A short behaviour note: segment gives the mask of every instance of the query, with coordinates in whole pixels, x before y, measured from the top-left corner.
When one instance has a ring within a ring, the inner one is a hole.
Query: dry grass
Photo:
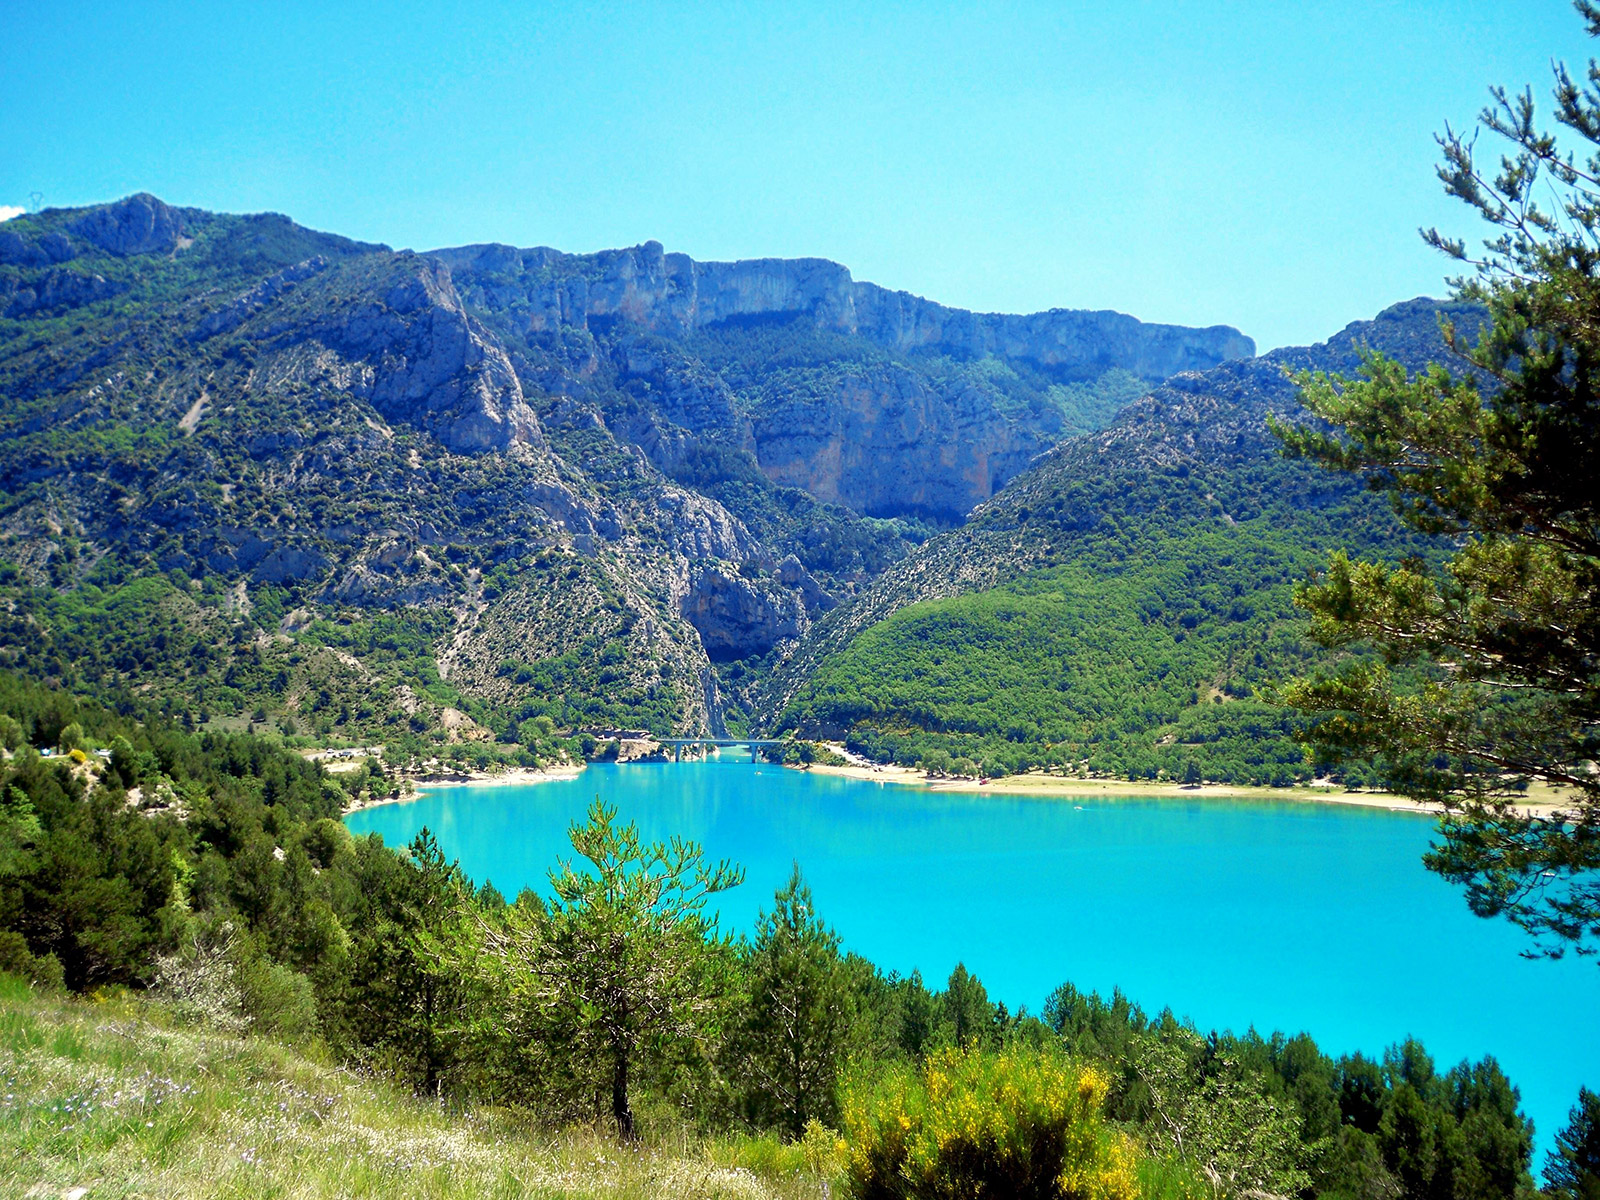
[[[0,975],[0,1195],[30,1197],[299,1198],[320,1197],[685,1197],[799,1200],[827,1195],[826,1184],[782,1148],[758,1139],[627,1148],[585,1129],[552,1136],[514,1114],[500,1111],[453,1114],[273,1043],[178,1027],[139,1000],[81,1001],[33,994],[20,982]]]

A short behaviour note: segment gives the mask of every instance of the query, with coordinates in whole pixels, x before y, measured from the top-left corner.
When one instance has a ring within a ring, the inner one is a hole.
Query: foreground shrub
[[[26,980],[34,986],[50,990],[61,990],[64,986],[63,970],[59,961],[52,953],[38,956],[32,954],[25,938],[14,931],[0,930],[0,971]]]
[[[251,1025],[246,1014],[235,960],[236,942],[234,927],[229,921],[210,927],[197,924],[175,953],[156,957],[151,994],[181,1020],[210,1026],[231,1033],[244,1033]]]
[[[851,1088],[845,1101],[845,1123],[850,1145],[848,1185],[856,1200],[943,1200],[986,1195],[1014,1197],[1018,1200],[1129,1200],[1138,1194],[1137,1154],[1129,1140],[1106,1124],[1102,1110],[1109,1082],[1103,1074],[1046,1051],[1017,1049],[995,1052],[971,1048],[941,1050],[919,1067],[895,1066],[868,1083]]]
[[[252,1032],[296,1045],[308,1044],[317,1034],[317,1009],[312,984],[305,976],[259,955],[229,921],[210,926],[197,922],[175,954],[157,957],[151,994],[180,1019],[236,1034]]]
[[[287,966],[265,959],[255,959],[242,965],[239,975],[244,1007],[253,1032],[301,1047],[315,1038],[317,1030],[317,1006],[311,981]]]

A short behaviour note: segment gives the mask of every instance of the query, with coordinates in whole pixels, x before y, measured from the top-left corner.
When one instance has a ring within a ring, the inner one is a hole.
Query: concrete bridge
[[[749,746],[754,761],[758,747],[784,745],[783,739],[742,738],[732,737],[689,737],[684,738],[655,738],[657,742],[672,753],[674,761],[684,761],[686,750],[690,758],[704,758],[712,747]]]

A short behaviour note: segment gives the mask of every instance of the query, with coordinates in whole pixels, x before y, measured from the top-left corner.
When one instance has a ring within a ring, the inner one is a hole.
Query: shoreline
[[[542,769],[518,767],[496,772],[469,772],[462,774],[417,776],[407,776],[404,781],[411,784],[413,789],[409,794],[390,796],[348,805],[341,816],[376,807],[410,802],[421,798],[426,792],[438,789],[467,786],[523,786],[578,778],[588,764]]]
[[[831,765],[815,763],[808,766],[786,765],[785,769],[947,793],[988,794],[1045,799],[1219,799],[1274,800],[1359,807],[1423,815],[1439,815],[1445,811],[1442,805],[1379,791],[1346,792],[1337,785],[1304,785],[1288,788],[1225,784],[1186,785],[1171,781],[1135,781],[1112,779],[1089,779],[1034,773],[1001,777],[982,782],[973,778],[952,777],[930,779],[920,768],[858,763]],[[525,786],[578,778],[589,764],[544,769],[512,768],[500,771],[407,776],[412,792],[349,805],[341,816],[375,807],[411,802],[430,791],[458,787]],[[1531,815],[1545,815],[1573,802],[1550,788],[1536,788],[1518,810]]]
[[[1440,804],[1418,802],[1396,794],[1384,792],[1345,792],[1336,785],[1281,788],[1223,784],[1187,785],[1173,782],[1084,779],[1035,773],[997,778],[983,783],[971,778],[929,778],[919,769],[888,765],[878,766],[812,764],[808,767],[789,767],[846,778],[920,788],[926,791],[1035,797],[1045,799],[1190,798],[1276,800],[1344,805],[1435,816],[1445,811]],[[1562,806],[1563,801],[1554,794],[1532,798],[1519,807],[1522,811],[1542,815]]]

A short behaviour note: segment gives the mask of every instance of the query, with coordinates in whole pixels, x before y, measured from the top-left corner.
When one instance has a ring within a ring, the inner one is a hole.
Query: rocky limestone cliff
[[[224,334],[250,338],[263,354],[262,377],[278,387],[305,386],[324,378],[370,402],[386,419],[426,430],[453,452],[473,453],[544,444],[543,433],[503,347],[466,312],[445,268],[431,259],[398,254],[376,266],[367,261],[333,267],[320,255],[288,267],[259,282],[201,320],[188,334],[190,342],[205,343]]]
[[[14,277],[0,279],[0,309],[6,317],[14,319],[41,312],[74,308],[115,296],[121,289],[99,274],[78,272],[70,268],[57,268],[46,271],[26,285]]]
[[[1154,383],[1182,370],[1204,370],[1228,360],[1254,356],[1254,341],[1230,327],[1189,328],[1145,323],[1117,312],[1056,309],[1028,315],[983,314],[957,309],[853,279],[847,267],[824,259],[759,259],[730,262],[698,262],[681,253],[666,253],[659,242],[649,241],[638,247],[575,256],[544,247],[522,250],[496,243],[433,252],[453,269],[526,281],[519,295],[515,284],[502,284],[496,296],[502,304],[518,299],[531,330],[588,324],[592,318],[618,318],[652,331],[679,334],[732,320],[805,314],[821,327],[860,336],[894,351],[925,350],[974,359],[988,355],[1028,360],[1070,379],[1090,378],[1119,365]]]
[[[151,194],[139,193],[116,202],[91,209],[69,226],[73,232],[99,248],[119,257],[151,253],[168,253],[177,249],[184,232],[182,214]]]
[[[438,251],[466,301],[520,350],[519,370],[549,391],[579,396],[611,377],[633,402],[605,416],[610,430],[639,446],[659,469],[676,476],[693,472],[709,438],[725,450],[748,451],[770,481],[874,517],[906,515],[958,521],[1069,431],[1069,414],[1046,394],[1053,384],[1092,381],[1118,368],[1148,383],[1254,353],[1251,341],[1234,330],[1148,325],[1118,313],[1056,310],[1025,316],[970,313],[853,280],[847,268],[819,258],[702,263],[652,243],[585,256],[491,244]],[[1009,392],[980,371],[951,364],[992,364],[1012,378]]]
[[[803,603],[795,591],[772,582],[742,578],[714,567],[696,569],[681,604],[682,615],[696,630],[707,655],[712,661],[726,661],[765,653],[780,641],[798,638],[808,626]]]
[[[886,366],[843,374],[820,401],[787,397],[766,408],[753,421],[752,432],[761,469],[778,483],[807,490],[822,501],[844,504],[868,515],[887,516],[908,511],[960,516],[988,497],[1054,441],[1049,433],[1003,418],[983,395],[967,388],[950,395],[930,385],[924,377],[899,367]]]
[[[385,312],[365,307],[329,329],[333,342],[347,353],[364,356],[377,367],[371,400],[386,416],[417,420],[457,452],[506,448],[514,443],[543,442],[536,418],[523,396],[521,385],[503,349],[471,320],[460,303],[447,273],[419,260],[414,273],[391,288],[384,297]]]

